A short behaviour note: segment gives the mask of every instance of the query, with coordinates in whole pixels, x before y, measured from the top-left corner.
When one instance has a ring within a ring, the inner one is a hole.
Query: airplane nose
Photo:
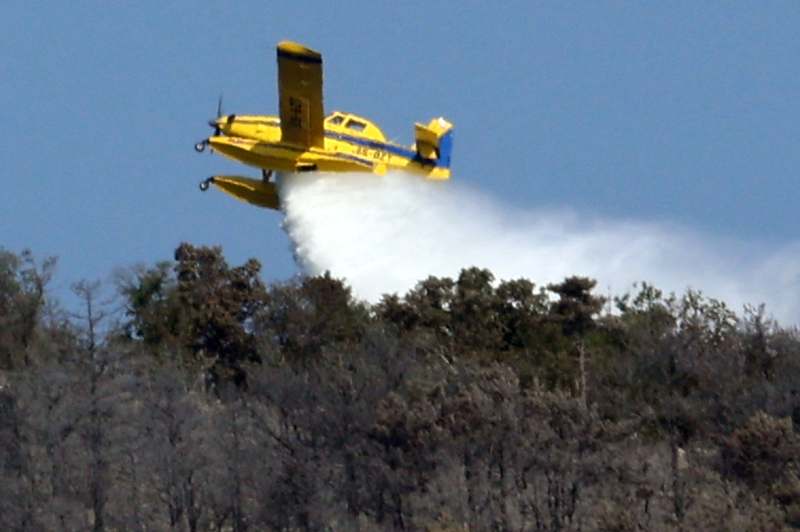
[[[235,114],[231,114],[226,116],[221,116],[218,118],[209,120],[208,124],[212,127],[217,131],[216,136],[218,136],[220,131],[224,128],[231,126],[235,118]]]

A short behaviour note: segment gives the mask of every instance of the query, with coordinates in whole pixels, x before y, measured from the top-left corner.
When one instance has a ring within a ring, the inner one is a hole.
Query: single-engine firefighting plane
[[[234,176],[213,176],[200,183],[201,190],[207,190],[211,184],[239,199],[265,208],[280,209],[280,203],[275,182],[271,179],[274,172],[371,172],[382,176],[389,168],[409,171],[431,179],[449,179],[452,142],[452,125],[443,118],[434,119],[427,125],[415,124],[415,145],[410,147],[387,141],[380,129],[371,122],[358,116],[337,111],[326,117],[323,110],[322,75],[322,56],[317,52],[294,42],[280,42],[277,48],[279,101],[279,117],[265,116],[223,115],[220,108],[217,119],[208,122],[215,130],[213,136],[196,144],[195,149],[200,153],[207,147],[229,158],[262,170],[262,179]]]

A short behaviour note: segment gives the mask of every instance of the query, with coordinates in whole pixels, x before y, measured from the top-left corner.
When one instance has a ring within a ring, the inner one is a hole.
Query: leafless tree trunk
[[[85,315],[76,317],[83,318],[86,324],[85,339],[85,350],[88,360],[84,365],[88,374],[88,401],[87,424],[84,434],[89,453],[89,495],[92,518],[92,527],[94,532],[104,532],[106,525],[106,505],[108,501],[109,474],[109,465],[106,457],[107,435],[106,419],[108,413],[102,397],[101,382],[107,367],[107,358],[98,345],[97,330],[99,323],[107,316],[106,312],[96,310],[101,287],[99,282],[90,283],[82,281],[73,285],[74,292],[82,299],[85,306]]]
[[[578,343],[580,374],[580,400],[583,407],[586,408],[587,404],[587,383],[586,360],[586,355],[585,340],[582,336]]]

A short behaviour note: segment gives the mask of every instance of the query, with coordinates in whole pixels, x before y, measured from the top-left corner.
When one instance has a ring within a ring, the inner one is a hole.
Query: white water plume
[[[476,266],[490,269],[497,279],[526,278],[541,286],[575,274],[598,279],[597,293],[619,295],[632,290],[633,283],[645,281],[668,293],[683,294],[689,287],[724,302],[739,313],[745,304],[767,304],[767,312],[785,322],[797,323],[800,313],[800,246],[795,244],[779,250],[766,250],[753,243],[723,241],[664,224],[587,219],[566,210],[557,211],[534,209],[527,211],[501,209],[489,199],[454,182],[437,183],[400,173],[391,173],[383,177],[357,173],[342,175],[288,175],[281,179],[281,194],[286,216],[284,227],[295,244],[296,258],[307,275],[330,271],[333,276],[345,279],[358,297],[375,303],[384,292],[403,295],[428,275],[456,277],[462,268]]]

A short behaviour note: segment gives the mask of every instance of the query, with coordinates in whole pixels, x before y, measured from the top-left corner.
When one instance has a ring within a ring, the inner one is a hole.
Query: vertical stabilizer
[[[443,118],[434,119],[426,126],[419,123],[415,123],[415,132],[416,148],[420,157],[431,160],[436,161],[437,166],[449,169],[451,161],[453,125]]]

